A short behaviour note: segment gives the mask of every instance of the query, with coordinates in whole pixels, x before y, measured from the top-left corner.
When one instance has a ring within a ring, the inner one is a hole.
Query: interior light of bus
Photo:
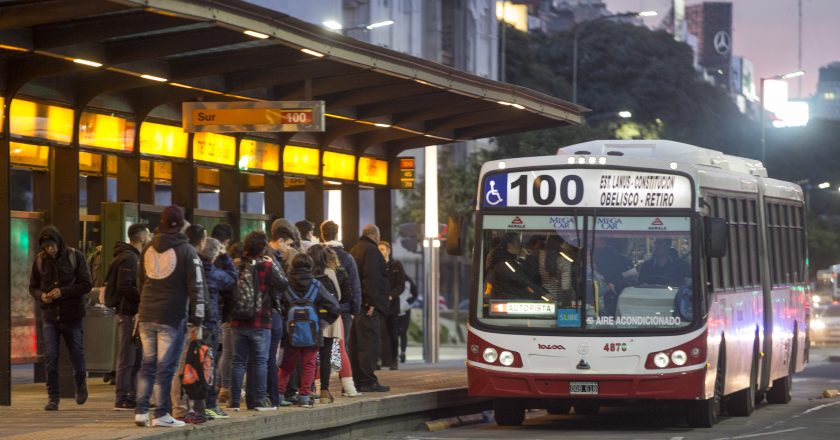
[[[586,159],[583,157],[579,157],[578,160],[578,164],[584,164],[586,163]]]
[[[511,352],[507,351],[502,351],[499,356],[499,361],[502,365],[507,366],[511,366],[514,362],[515,358],[513,354]]]
[[[483,352],[483,358],[485,362],[490,363],[495,363],[498,358],[498,352],[492,347],[487,347]]]
[[[653,360],[656,367],[660,368],[664,368],[668,366],[669,362],[669,358],[667,354],[660,352],[655,355]]]
[[[570,164],[575,164],[575,157],[571,156],[569,158],[568,156],[567,162]]]
[[[593,156],[590,156],[588,159],[588,163],[591,164],[595,164],[597,160],[597,158]]]
[[[510,270],[510,271],[515,273],[516,272],[514,268],[506,261],[505,264]]]
[[[574,259],[573,259],[563,252],[561,251],[560,250],[559,255],[571,263],[574,263]]]
[[[687,356],[685,352],[681,350],[675,350],[671,355],[671,362],[672,362],[678,366],[680,366],[684,365],[687,361],[688,360]]]
[[[598,158],[598,162],[601,166],[602,165],[606,164],[606,157],[600,157]]]

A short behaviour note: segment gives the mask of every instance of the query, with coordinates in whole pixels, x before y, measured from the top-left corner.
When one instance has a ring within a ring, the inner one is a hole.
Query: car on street
[[[840,342],[840,304],[831,304],[817,313],[811,320],[811,340],[815,342]]]

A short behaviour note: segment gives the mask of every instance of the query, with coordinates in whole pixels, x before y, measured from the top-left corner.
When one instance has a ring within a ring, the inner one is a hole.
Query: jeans
[[[231,385],[232,364],[233,354],[233,331],[229,322],[226,322],[221,325],[221,338],[222,352],[218,362],[218,373],[219,377],[218,382],[221,388],[225,388],[229,389]]]
[[[278,405],[280,400],[278,389],[278,371],[277,354],[284,332],[284,321],[282,316],[278,313],[274,313],[272,317],[272,321],[271,338],[269,348],[267,364],[267,382],[268,396],[274,406]]]
[[[353,376],[356,386],[363,386],[372,385],[379,382],[374,372],[376,363],[379,357],[380,341],[380,321],[382,314],[378,311],[374,310],[373,315],[369,316],[365,313],[360,314],[355,317],[348,349],[350,357]]]
[[[115,379],[116,384],[115,397],[117,403],[124,402],[136,402],[137,378],[140,368],[142,357],[142,351],[140,346],[134,342],[133,333],[135,319],[135,315],[121,315],[118,316],[118,348],[117,365]]]
[[[61,321],[44,320],[45,361],[46,379],[48,396],[51,401],[58,401],[60,396],[59,389],[59,378],[58,367],[60,338],[63,338],[67,347],[70,359],[74,372],[74,383],[77,390],[86,380],[86,370],[83,345],[83,334],[82,319],[77,320]]]
[[[232,365],[233,369],[231,389],[231,408],[239,407],[241,390],[244,376],[249,357],[253,360],[254,366],[253,377],[248,377],[249,389],[252,382],[254,386],[254,402],[258,405],[266,398],[266,383],[268,352],[271,338],[271,329],[243,327],[233,327],[234,339],[234,352]]]
[[[311,385],[314,380],[316,368],[316,356],[318,352],[318,347],[309,347],[305,348],[291,347],[285,347],[282,365],[279,372],[278,387],[279,393],[284,393],[289,380],[299,361],[300,361],[301,380],[300,382],[299,395],[304,398],[308,397],[311,393]]]
[[[179,361],[184,344],[186,329],[186,325],[183,321],[177,328],[153,322],[140,322],[139,326],[142,344],[143,354],[140,373],[138,380],[136,414],[146,414],[149,409],[149,400],[154,389],[154,399],[157,405],[154,412],[154,417],[162,417],[171,412],[170,392],[173,377]]]

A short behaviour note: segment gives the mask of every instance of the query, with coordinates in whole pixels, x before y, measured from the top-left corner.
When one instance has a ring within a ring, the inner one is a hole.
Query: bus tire
[[[746,417],[751,415],[755,408],[757,381],[757,362],[754,354],[751,366],[749,387],[739,391],[727,398],[726,403],[727,413],[732,416]]]
[[[556,401],[551,403],[547,406],[546,411],[551,415],[564,415],[569,414],[572,407],[571,403],[567,401]]]
[[[795,371],[797,348],[797,334],[795,331],[791,355],[789,362],[789,369],[788,374],[784,377],[774,380],[771,388],[767,393],[767,402],[774,404],[785,404],[789,403],[792,397],[792,378]]]
[[[597,401],[579,401],[574,404],[574,411],[576,415],[596,415],[600,408],[600,406]]]
[[[520,426],[524,422],[525,416],[525,409],[523,404],[517,399],[494,399],[493,404],[494,414],[497,425],[502,426]]]
[[[686,407],[686,420],[689,426],[693,428],[711,428],[717,423],[722,406],[725,374],[725,358],[724,353],[725,351],[722,345],[717,368],[715,381],[714,394],[712,398],[702,400],[688,401]]]

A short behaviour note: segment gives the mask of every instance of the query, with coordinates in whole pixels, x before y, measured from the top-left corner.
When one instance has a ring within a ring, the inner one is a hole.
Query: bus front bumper
[[[703,368],[686,372],[631,375],[579,375],[557,374],[537,374],[522,372],[495,371],[478,367],[468,362],[467,366],[469,395],[485,397],[566,398],[678,400],[691,400],[704,398],[704,387],[707,371]],[[572,382],[598,382],[598,394],[570,394],[570,384]]]

